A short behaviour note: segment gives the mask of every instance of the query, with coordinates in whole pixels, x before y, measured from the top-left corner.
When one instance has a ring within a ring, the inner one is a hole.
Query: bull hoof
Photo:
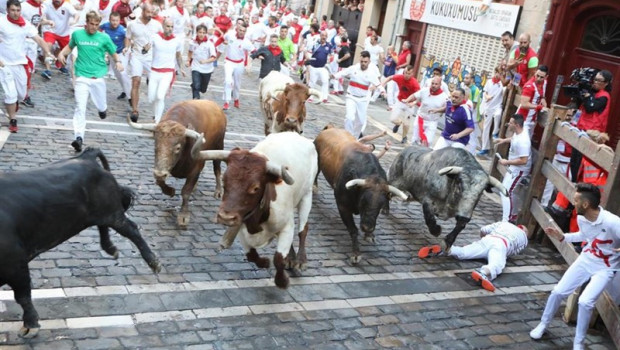
[[[152,271],[156,274],[157,274],[161,272],[161,265],[158,260],[154,260],[156,261],[153,261],[148,264]]]
[[[257,267],[261,268],[266,269],[270,267],[270,262],[268,258],[259,258],[255,263]]]
[[[440,235],[442,231],[442,230],[441,226],[438,225],[433,228],[429,228],[430,233],[434,236],[436,237]]]
[[[444,240],[441,240],[439,243],[440,246],[442,251],[444,252],[448,252],[449,250],[449,248]]]
[[[219,249],[222,250],[229,249],[233,242],[233,240],[230,240],[223,238],[219,241]]]
[[[164,187],[166,188],[162,188],[162,192],[166,195],[170,197],[176,196],[175,195],[176,192],[174,188],[170,187]]]
[[[283,272],[277,272],[275,278],[275,283],[278,288],[283,289],[287,289],[289,285],[289,278],[286,272],[282,271]]]
[[[117,249],[113,254],[110,254],[115,260],[118,259],[119,255],[119,253]]]
[[[294,268],[296,264],[295,261],[291,260],[290,257],[287,257],[285,264],[285,269],[289,270]]]
[[[190,221],[190,214],[188,213],[179,213],[177,217],[177,221],[179,226],[183,228],[187,227]]]
[[[356,265],[361,261],[361,255],[358,254],[356,255],[351,256],[350,260],[351,264]]]
[[[24,326],[20,329],[18,335],[20,336],[19,337],[27,339],[34,338],[38,333],[40,329],[40,327],[34,328],[29,328]]]
[[[214,198],[219,199],[223,198],[222,197],[222,193],[221,190],[216,190],[214,193]]]
[[[307,269],[307,263],[305,262],[297,262],[294,267],[296,269],[303,271]]]
[[[364,240],[369,243],[374,244],[376,244],[376,240],[374,235],[372,234],[367,234],[364,236]]]

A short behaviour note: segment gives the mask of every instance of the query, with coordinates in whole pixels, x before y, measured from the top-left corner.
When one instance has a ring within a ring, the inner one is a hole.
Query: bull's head
[[[128,121],[131,126],[137,129],[149,130],[154,132],[155,142],[155,162],[153,172],[155,178],[158,182],[166,180],[172,169],[178,162],[189,140],[193,140],[199,138],[200,134],[194,131],[191,124],[186,127],[176,121],[166,120],[159,123],[141,124],[135,123],[128,119]]]
[[[270,202],[276,199],[275,185],[283,181],[291,186],[294,182],[284,166],[276,164],[260,154],[236,148],[231,151],[193,151],[192,156],[205,160],[224,160],[227,164],[227,169],[223,176],[224,193],[217,217],[217,222],[229,226],[237,226],[244,222],[250,233],[256,233],[261,231],[260,224],[268,219]]]
[[[359,191],[358,204],[360,219],[360,227],[363,232],[367,233],[371,233],[375,230],[376,220],[382,208],[386,207],[393,196],[397,196],[403,200],[408,200],[408,195],[393,186],[389,185],[385,179],[377,176],[372,176],[366,179],[356,179],[348,181],[345,186],[350,190],[357,187]]]
[[[294,84],[288,84],[274,88],[271,93],[273,99],[274,123],[276,123],[278,131],[295,131],[299,133],[303,133],[302,125],[306,116],[306,110],[305,103],[311,96],[315,96],[319,101],[321,97],[319,90],[311,89],[302,84],[296,83]]]

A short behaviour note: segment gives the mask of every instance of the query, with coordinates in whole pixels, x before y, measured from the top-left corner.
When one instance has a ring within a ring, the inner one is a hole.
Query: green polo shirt
[[[116,47],[109,35],[98,31],[91,35],[85,29],[81,29],[74,32],[71,36],[69,44],[71,49],[77,47],[78,55],[75,65],[75,73],[77,77],[98,78],[104,77],[108,71],[108,66],[105,61],[105,55],[106,51],[111,57],[116,51]]]
[[[281,49],[286,62],[289,62],[293,56],[295,52],[295,48],[294,44],[291,39],[287,37],[283,40],[279,38],[277,43],[278,45]]]

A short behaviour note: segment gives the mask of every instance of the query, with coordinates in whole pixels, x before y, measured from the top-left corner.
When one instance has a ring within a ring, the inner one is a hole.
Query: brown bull
[[[287,131],[293,131],[299,133],[303,133],[303,124],[306,117],[306,112],[305,103],[308,98],[313,95],[320,99],[320,92],[309,88],[303,84],[295,83],[291,78],[277,71],[273,71],[268,75],[262,79],[259,88],[259,97],[264,115],[264,127],[265,135],[272,133]]]
[[[161,188],[163,193],[169,196],[175,196],[175,189],[166,184],[166,179],[170,176],[177,178],[185,178],[186,180],[181,192],[182,198],[182,206],[177,218],[179,226],[187,226],[190,219],[188,200],[197,182],[206,160],[192,158],[191,151],[197,137],[202,136],[205,140],[200,149],[205,150],[223,150],[227,122],[225,114],[217,104],[211,101],[199,100],[191,100],[178,103],[172,106],[162,118],[159,124],[140,124],[134,123],[128,118],[129,124],[135,128],[153,131],[155,139],[155,166],[153,172],[157,184]],[[221,198],[221,176],[220,160],[213,160],[213,165],[216,182],[215,197]]]

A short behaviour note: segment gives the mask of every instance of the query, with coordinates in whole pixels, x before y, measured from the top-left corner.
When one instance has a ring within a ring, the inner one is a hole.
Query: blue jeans
[[[211,73],[201,73],[197,71],[192,71],[192,85],[191,83],[193,99],[200,99],[200,93],[205,93],[207,90],[210,81]]]

